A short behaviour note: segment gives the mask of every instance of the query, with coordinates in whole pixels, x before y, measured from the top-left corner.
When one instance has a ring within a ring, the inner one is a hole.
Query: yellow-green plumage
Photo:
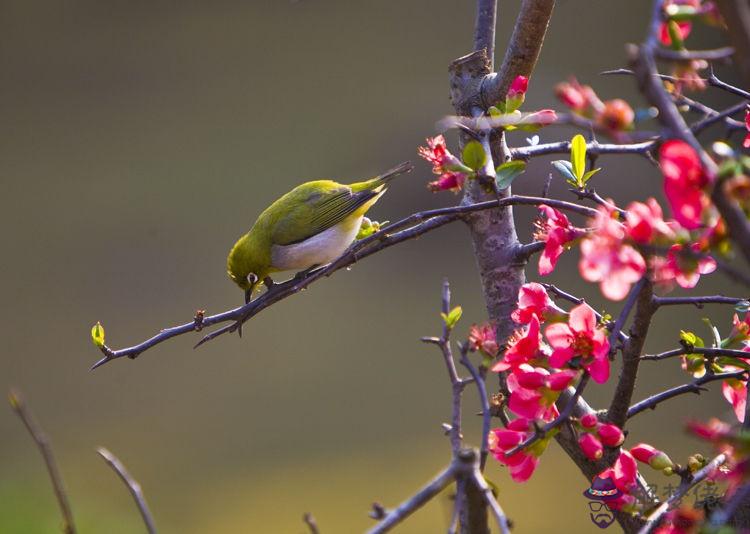
[[[275,272],[295,269],[300,270],[332,261],[347,249],[354,240],[364,215],[385,191],[390,181],[395,177],[411,170],[411,166],[407,161],[382,175],[366,181],[345,185],[329,180],[320,180],[303,183],[281,197],[262,212],[249,232],[240,238],[232,248],[227,259],[227,267],[230,278],[249,295],[256,284]]]

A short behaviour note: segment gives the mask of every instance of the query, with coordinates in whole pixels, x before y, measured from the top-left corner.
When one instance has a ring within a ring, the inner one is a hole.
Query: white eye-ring
[[[249,273],[247,277],[248,282],[252,285],[253,285],[257,283],[259,279],[258,276],[254,273]]]

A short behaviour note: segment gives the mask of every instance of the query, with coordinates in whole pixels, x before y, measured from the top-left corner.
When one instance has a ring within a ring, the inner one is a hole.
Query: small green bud
[[[103,328],[100,322],[98,322],[92,327],[91,334],[92,341],[94,345],[101,349],[105,346],[105,333]]]

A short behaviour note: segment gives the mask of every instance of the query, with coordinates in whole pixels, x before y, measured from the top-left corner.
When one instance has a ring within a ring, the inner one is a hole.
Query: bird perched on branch
[[[292,270],[304,270],[329,263],[344,253],[356,238],[365,213],[383,195],[392,179],[413,169],[411,163],[405,162],[379,176],[366,181],[346,185],[330,180],[320,180],[303,183],[281,197],[262,212],[249,232],[240,238],[232,248],[227,259],[228,276],[245,292],[245,301],[249,302],[256,287],[262,281],[268,288],[272,283],[270,273]]]

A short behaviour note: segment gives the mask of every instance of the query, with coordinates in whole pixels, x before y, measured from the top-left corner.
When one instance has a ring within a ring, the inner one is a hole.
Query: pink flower
[[[621,451],[613,466],[614,482],[622,491],[630,491],[635,488],[638,473],[636,461],[632,455],[627,451]]]
[[[507,383],[510,394],[508,405],[509,409],[518,416],[530,419],[542,419],[546,421],[552,420],[559,413],[554,403],[558,394],[553,398],[544,393],[544,382],[539,386],[531,388],[522,386],[520,382],[524,382],[527,386],[532,386],[540,378],[545,379],[545,374],[549,374],[546,370],[539,368],[535,369],[525,363],[507,376]],[[524,366],[528,369],[520,369]]]
[[[487,356],[493,358],[497,356],[499,349],[496,339],[496,334],[494,326],[490,323],[484,323],[480,325],[472,325],[470,328],[468,343],[469,341],[469,347],[472,352],[476,351],[480,351]]]
[[[466,179],[466,174],[458,172],[446,172],[440,176],[437,180],[428,183],[427,186],[432,192],[447,191],[459,192],[462,189]]]
[[[671,46],[672,42],[669,32],[669,22],[662,22],[659,28],[659,39],[662,44],[666,46]],[[679,34],[681,41],[687,38],[691,32],[692,28],[692,23],[688,21],[677,22],[678,35]]]
[[[553,271],[560,256],[568,244],[584,234],[584,230],[572,226],[567,217],[561,212],[555,209],[542,204],[539,208],[545,217],[538,219],[535,223],[537,230],[534,236],[537,240],[545,242],[545,248],[540,257],[538,267],[540,275],[548,275]]]
[[[536,283],[528,283],[521,286],[518,297],[518,306],[512,313],[512,319],[517,323],[522,324],[526,324],[531,321],[532,316],[536,316],[540,321],[544,321],[545,312],[552,309],[554,306],[543,285]]]
[[[645,260],[633,247],[624,243],[625,233],[625,226],[613,218],[613,212],[607,206],[603,206],[598,209],[597,214],[592,224],[592,233],[581,241],[581,258],[579,262],[579,271],[584,279],[591,282],[599,282],[601,291],[605,297],[614,300],[622,300],[628,293],[632,284],[638,281],[646,271]]]
[[[709,257],[704,257],[696,258],[686,254],[681,253],[684,247],[678,243],[669,248],[665,262],[654,262],[655,279],[658,283],[663,284],[668,283],[674,280],[682,287],[688,289],[692,288],[696,286],[702,274],[709,274],[715,271],[717,267],[716,261]],[[696,254],[700,253],[697,243],[689,246]]]
[[[670,458],[664,452],[657,449],[650,445],[643,443],[639,443],[630,449],[630,452],[633,457],[639,461],[647,464],[654,469],[661,470],[674,465]]]
[[[604,102],[604,108],[597,118],[597,122],[603,129],[614,131],[620,131],[628,129],[632,127],[635,116],[633,109],[624,99],[615,99]]]
[[[527,91],[528,87],[528,77],[519,75],[512,82],[507,94],[507,98],[516,98],[520,95],[524,95]]]
[[[587,370],[595,382],[600,383],[606,382],[609,376],[609,362],[608,355],[610,346],[607,336],[603,330],[598,328],[594,310],[586,304],[582,304],[571,309],[568,324],[556,323],[547,327],[545,334],[553,350],[549,360],[550,364],[554,367],[560,368],[574,358],[581,358],[581,363]]]
[[[555,94],[559,100],[575,112],[580,114],[591,115],[601,112],[604,107],[604,105],[591,87],[586,85],[581,85],[575,78],[571,78],[569,82],[563,82],[558,84],[555,88]]]
[[[494,365],[491,370],[495,372],[504,371],[536,358],[539,354],[541,346],[541,336],[539,319],[535,316],[533,316],[527,328],[523,331],[517,332],[508,339],[507,346],[503,359]]]
[[[627,208],[625,217],[626,221],[626,226],[625,231],[627,236],[634,241],[638,243],[645,244],[653,242],[656,238],[674,238],[674,232],[667,222],[664,221],[662,209],[654,198],[649,198],[645,204],[640,202],[632,202]]]
[[[506,379],[510,395],[508,406],[512,412],[519,416],[531,419],[541,419],[548,421],[554,419],[559,413],[555,405],[561,391],[566,389],[579,372],[575,370],[568,370],[551,373],[549,370],[524,363],[513,369]]]
[[[746,135],[743,141],[743,148],[750,148],[750,107],[749,105],[745,115],[745,127],[748,133]]]
[[[509,471],[512,479],[517,482],[524,482],[530,478],[539,462],[539,457],[533,453],[542,454],[535,446],[532,451],[522,450],[508,457],[506,453],[520,444],[533,433],[533,427],[528,419],[520,418],[510,422],[506,428],[499,428],[491,430],[488,441],[488,449],[500,463],[509,467]]]
[[[676,220],[686,229],[691,230],[701,227],[703,210],[708,204],[708,199],[703,191],[710,181],[701,164],[697,153],[690,145],[680,140],[669,140],[660,147],[660,164],[664,179],[664,187],[666,196]]]
[[[585,433],[579,438],[578,443],[580,448],[587,458],[594,461],[600,459],[603,454],[603,447],[601,442],[592,434],[588,433]]]
[[[433,165],[433,173],[440,176],[438,180],[429,183],[428,186],[432,191],[440,191],[447,190],[458,191],[462,188],[468,173],[470,170],[455,156],[447,149],[445,138],[441,134],[433,138],[427,138],[428,147],[418,147],[418,154],[423,158]]]
[[[732,406],[738,421],[743,422],[745,417],[745,413],[747,398],[747,388],[746,381],[738,379],[730,379],[722,381],[722,393],[724,397]]]
[[[418,154],[424,159],[433,165],[433,174],[440,175],[448,171],[454,171],[463,169],[463,163],[447,149],[446,142],[444,136],[439,135],[435,137],[426,139],[428,147],[418,147]]]
[[[740,320],[738,314],[734,314],[732,322],[732,328],[726,342],[726,347],[730,347],[736,343],[745,341],[750,338],[750,312],[747,312],[743,320]],[[749,353],[748,357],[750,357]]]
[[[606,446],[611,447],[618,447],[623,443],[625,436],[620,428],[613,424],[606,423],[600,425],[597,430],[601,443]]]
[[[687,427],[688,431],[700,438],[709,441],[717,442],[725,440],[732,435],[732,429],[730,425],[716,418],[711,418],[708,423],[702,423],[694,421],[688,422]]]

